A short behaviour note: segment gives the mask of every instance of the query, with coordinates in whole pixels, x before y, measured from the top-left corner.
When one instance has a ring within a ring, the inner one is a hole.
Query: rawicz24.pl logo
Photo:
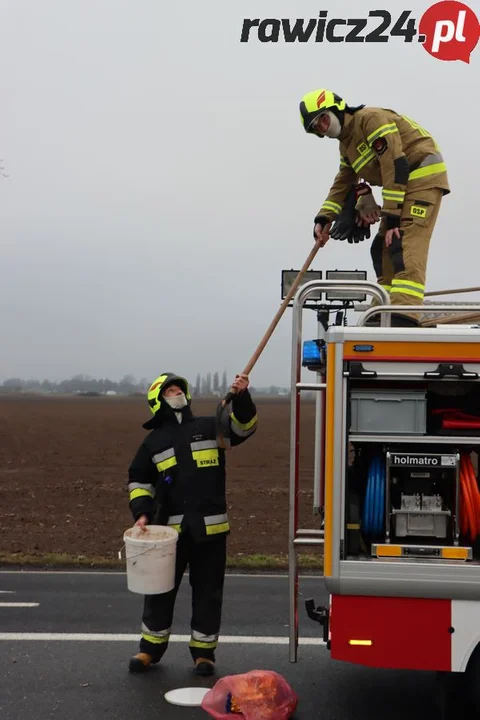
[[[311,41],[337,43],[387,42],[392,38],[398,37],[410,43],[416,39],[431,56],[444,61],[460,60],[466,63],[470,63],[470,55],[478,43],[480,35],[480,23],[475,12],[465,4],[456,0],[441,0],[428,8],[421,17],[419,22],[411,16],[411,11],[407,10],[401,12],[394,18],[388,10],[373,10],[368,13],[368,18],[353,17],[348,19],[328,17],[328,11],[319,11],[318,18],[306,19],[298,18],[294,20],[269,18],[244,19],[240,41],[246,44],[254,38],[263,43],[277,43],[281,40],[288,43],[298,42],[303,43]]]

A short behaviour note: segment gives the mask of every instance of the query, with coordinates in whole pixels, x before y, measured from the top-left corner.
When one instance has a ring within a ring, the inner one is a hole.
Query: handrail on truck
[[[289,510],[289,661],[296,662],[298,645],[298,569],[297,550],[298,546],[315,546],[323,544],[323,530],[298,530],[298,472],[299,450],[299,425],[298,420],[300,401],[300,391],[305,390],[312,390],[319,393],[327,388],[325,382],[310,383],[301,383],[302,311],[308,298],[316,291],[342,291],[355,289],[376,299],[383,310],[390,305],[390,296],[382,286],[374,282],[353,280],[338,281],[330,280],[313,280],[304,284],[295,295],[292,312],[292,351],[291,396],[290,455]],[[317,495],[320,469],[323,460],[319,451],[319,438],[315,437],[316,446],[315,457],[317,466],[314,479],[314,491]],[[380,327],[389,327],[391,323],[390,314],[381,314]],[[322,415],[323,396],[318,397],[316,418]]]

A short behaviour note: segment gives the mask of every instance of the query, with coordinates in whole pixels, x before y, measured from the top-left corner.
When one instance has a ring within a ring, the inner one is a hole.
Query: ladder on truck
[[[299,638],[298,598],[299,594],[299,553],[306,547],[321,547],[324,543],[323,522],[329,522],[329,508],[324,508],[325,452],[325,424],[327,396],[327,375],[326,362],[320,364],[316,372],[315,382],[301,382],[302,363],[303,319],[302,313],[309,298],[319,292],[355,292],[372,297],[378,304],[364,308],[356,326],[364,326],[372,316],[380,314],[380,328],[391,327],[391,313],[402,311],[415,312],[421,316],[421,325],[427,327],[443,326],[448,323],[480,323],[480,303],[446,302],[433,302],[426,300],[424,305],[414,306],[391,305],[387,291],[378,283],[362,280],[311,280],[300,287],[295,296],[292,309],[291,387],[290,444],[289,475],[289,543],[288,548],[289,568],[288,572],[289,586],[289,662],[297,662]],[[313,501],[313,513],[318,519],[319,527],[307,529],[299,528],[299,501],[300,415],[301,393],[307,391],[316,393]],[[435,296],[480,291],[479,287],[425,293],[429,296]],[[329,331],[323,333],[319,322],[319,342],[324,344]],[[310,616],[314,609],[307,600],[307,611]],[[346,427],[338,429],[340,443],[341,434],[346,432]],[[324,642],[328,640],[324,625]],[[415,328],[410,331],[415,333],[420,331]]]

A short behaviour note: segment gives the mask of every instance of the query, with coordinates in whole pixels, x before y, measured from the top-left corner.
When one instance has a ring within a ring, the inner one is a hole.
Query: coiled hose
[[[475,473],[469,453],[462,453],[460,461],[460,531],[463,536],[469,536],[473,544],[480,533],[480,493]]]
[[[372,460],[369,468],[366,493],[363,511],[362,524],[362,533],[370,536],[382,533],[384,531],[385,503],[385,491],[386,475],[385,462],[383,456],[375,456]]]
[[[480,534],[480,492],[472,462],[469,453],[462,453],[460,461],[460,505],[459,514],[461,535],[468,537],[473,544]],[[385,503],[385,492],[386,474],[384,460],[381,456],[375,456],[371,461],[368,474],[367,486],[362,519],[362,533],[371,536],[382,533],[384,529]]]

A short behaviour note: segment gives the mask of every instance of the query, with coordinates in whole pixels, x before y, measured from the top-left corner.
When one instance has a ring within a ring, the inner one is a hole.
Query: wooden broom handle
[[[318,239],[309,254],[291,287],[261,340],[243,371],[243,374],[249,375],[260,356],[273,333],[285,310],[294,296],[302,280],[303,276],[308,269],[321,246]],[[233,394],[232,391],[229,391],[222,402],[224,406],[230,401]]]

